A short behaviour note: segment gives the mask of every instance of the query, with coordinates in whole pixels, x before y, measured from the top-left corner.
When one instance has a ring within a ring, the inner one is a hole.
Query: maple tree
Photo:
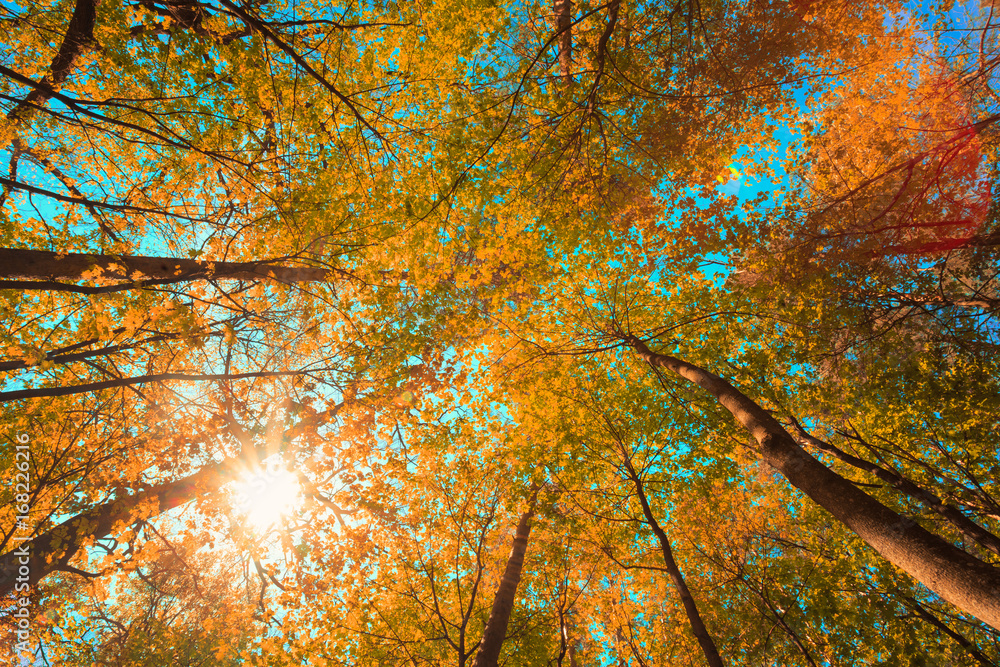
[[[3,10],[4,62],[0,67],[5,165],[0,232],[5,438],[31,437],[30,492],[3,489],[0,594],[13,600],[18,544],[27,537],[37,656],[63,664],[584,664],[914,664],[996,664],[1000,637],[1000,507],[996,501],[997,309],[993,179],[997,35],[991,8],[969,18],[949,3],[924,11],[901,2],[502,3],[471,1],[362,4],[145,1],[129,6],[78,0]],[[781,178],[785,192],[733,197],[732,182]],[[9,473],[18,469],[12,446],[0,458]],[[782,126],[798,133],[780,156]]]

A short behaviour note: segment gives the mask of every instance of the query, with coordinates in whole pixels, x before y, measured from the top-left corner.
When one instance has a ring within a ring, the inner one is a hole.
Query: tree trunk
[[[564,84],[572,84],[572,0],[555,0],[553,5],[558,41],[558,60],[560,67],[560,71]]]
[[[77,385],[68,385],[14,390],[0,393],[0,403],[17,400],[74,395],[155,382],[180,381],[192,382],[203,381],[229,381],[241,379],[297,376],[333,370],[325,367],[309,369],[281,371],[259,371],[240,373],[208,374],[166,373],[129,377],[123,377]]]
[[[77,515],[0,556],[0,600],[13,593],[17,584],[25,581],[32,587],[49,573],[67,568],[69,561],[86,545],[111,534],[120,523],[134,521],[145,508],[154,516],[215,490],[238,476],[241,464],[245,463],[244,457],[235,457],[210,465],[182,479],[163,483],[145,491],[107,502]],[[27,564],[28,575],[18,580],[18,571]]]
[[[642,341],[630,336],[626,340],[643,360],[656,367],[667,369],[706,390],[750,432],[759,445],[757,449],[760,458],[782,474],[785,478],[854,532],[883,556],[945,600],[994,628],[1000,629],[1000,571],[929,532],[912,520],[900,516],[828,468],[802,449],[785,429],[764,409],[723,379],[694,365],[671,356],[652,353]]]
[[[562,650],[557,661],[559,667],[563,667],[563,657],[569,657],[569,667],[580,667],[576,658],[577,648],[579,641],[576,636],[577,631],[571,619],[564,618],[561,624],[561,638]]]
[[[478,651],[472,667],[497,667],[499,655],[505,638],[510,617],[515,603],[517,588],[519,584],[530,531],[530,521],[534,514],[538,490],[536,485],[529,499],[527,511],[521,515],[516,531],[512,549],[506,565],[504,573],[497,591]]]
[[[622,445],[626,470],[635,487],[645,519],[659,541],[666,569],[681,600],[693,634],[699,642],[709,667],[725,667],[715,643],[701,617],[695,601],[674,558],[668,537],[653,514],[643,487],[642,483]]]
[[[67,31],[59,50],[51,63],[49,72],[33,90],[6,115],[10,120],[25,120],[37,107],[49,99],[53,91],[65,81],[72,70],[78,58],[88,46],[94,43],[93,31],[95,27],[98,2],[94,0],[77,0]]]
[[[174,283],[205,279],[273,280],[286,283],[309,282],[323,282],[351,275],[343,270],[309,267],[279,266],[265,261],[251,262],[215,262],[181,258],[101,255],[65,253],[24,249],[0,248],[0,288],[11,289],[65,291],[92,294],[106,293],[152,285]],[[58,282],[58,280],[84,280],[84,274],[100,268],[101,275],[123,281],[113,285],[80,285]]]

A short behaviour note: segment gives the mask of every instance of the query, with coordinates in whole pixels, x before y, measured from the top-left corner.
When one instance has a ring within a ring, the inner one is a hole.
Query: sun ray
[[[283,468],[277,467],[268,467],[262,470],[251,471],[233,487],[233,507],[237,515],[258,534],[263,534],[295,512],[302,499],[301,488],[295,474]]]

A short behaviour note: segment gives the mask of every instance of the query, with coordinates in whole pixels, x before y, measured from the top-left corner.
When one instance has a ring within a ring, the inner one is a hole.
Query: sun
[[[233,489],[233,505],[239,519],[259,534],[264,534],[295,511],[301,500],[301,489],[296,475],[282,468],[269,468],[264,470],[253,471],[236,484]]]

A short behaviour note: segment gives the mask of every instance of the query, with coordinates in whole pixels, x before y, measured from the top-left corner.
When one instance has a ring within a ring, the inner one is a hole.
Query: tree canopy
[[[0,623],[9,634],[3,657],[56,665],[459,665],[995,665],[1000,663],[1000,231],[997,203],[1000,22],[991,3],[804,0],[552,1],[450,0],[376,3],[203,0],[35,1],[0,8],[0,280],[3,447],[0,451]]]

